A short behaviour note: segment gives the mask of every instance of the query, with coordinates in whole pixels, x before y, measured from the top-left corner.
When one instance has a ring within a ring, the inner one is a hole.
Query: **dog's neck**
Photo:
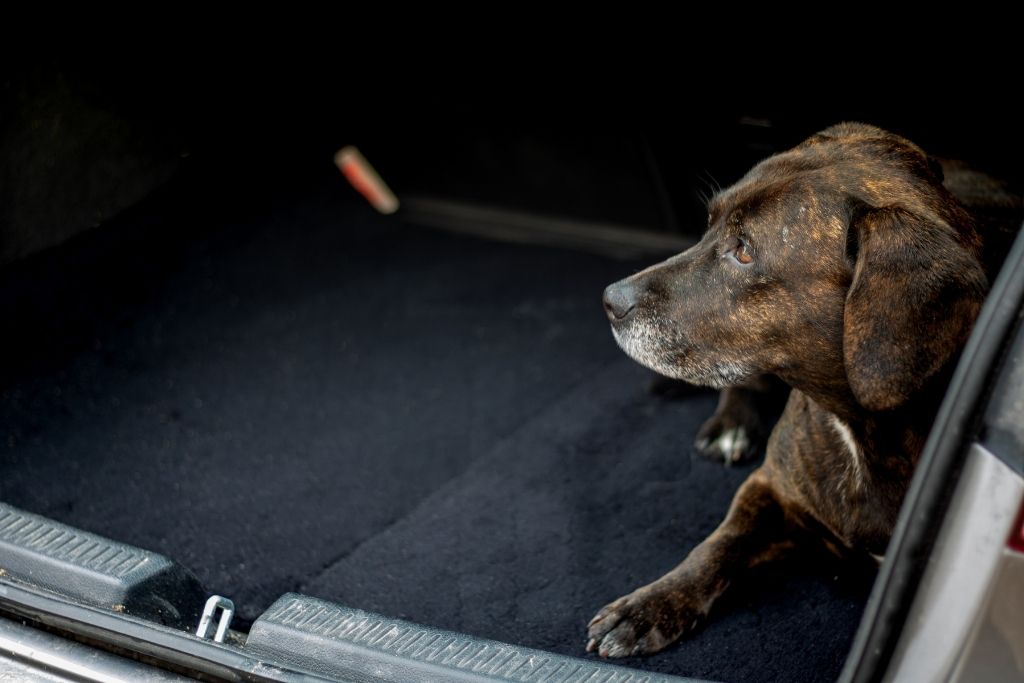
[[[819,358],[815,365],[792,366],[776,373],[786,383],[808,396],[819,406],[848,424],[860,424],[866,416],[866,411],[858,403],[843,369],[841,351],[830,358]]]
[[[869,411],[859,404],[845,375],[807,374],[790,377],[780,373],[782,379],[814,401],[818,406],[832,415],[846,426],[865,457],[875,462],[896,461],[915,464],[920,454],[937,412],[952,370],[952,362],[945,372],[941,372],[924,388],[903,405],[888,411]]]

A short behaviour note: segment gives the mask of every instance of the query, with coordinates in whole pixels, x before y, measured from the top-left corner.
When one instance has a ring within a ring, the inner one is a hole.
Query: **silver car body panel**
[[[194,680],[179,675],[36,629],[0,616],[0,681],[81,682],[114,683],[167,683]]]
[[[1008,548],[1007,541],[1024,499],[1024,479],[994,455],[977,444],[972,446],[945,519],[884,680],[897,682],[982,681],[1024,681],[1024,556]]]

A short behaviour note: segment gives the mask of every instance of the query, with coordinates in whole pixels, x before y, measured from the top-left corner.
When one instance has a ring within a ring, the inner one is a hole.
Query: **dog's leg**
[[[759,468],[748,477],[735,496],[725,519],[714,532],[694,549],[682,563],[661,578],[622,597],[601,609],[588,625],[587,651],[597,651],[601,656],[619,657],[657,652],[694,629],[708,614],[715,600],[737,579],[754,566],[780,557],[796,545],[798,530],[778,500],[763,468]]]
[[[725,388],[721,391],[719,403],[715,413],[701,426],[694,444],[701,453],[714,460],[731,464],[750,460],[763,452],[769,435],[788,392],[788,387],[775,377],[768,375],[758,375],[740,385]]]

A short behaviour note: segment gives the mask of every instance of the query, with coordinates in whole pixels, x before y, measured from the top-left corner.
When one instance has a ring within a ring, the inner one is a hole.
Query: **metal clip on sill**
[[[222,643],[225,638],[234,614],[234,605],[230,599],[215,595],[207,599],[196,634],[200,638],[204,639],[208,637],[214,614],[219,607],[222,611],[216,631],[213,637],[214,642]]]

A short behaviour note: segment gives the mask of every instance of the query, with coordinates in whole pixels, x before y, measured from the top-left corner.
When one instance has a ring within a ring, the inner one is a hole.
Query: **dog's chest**
[[[891,534],[907,482],[907,477],[881,467],[868,457],[851,427],[838,417],[821,408],[801,392],[793,390],[785,411],[769,441],[767,463],[784,488],[804,511],[825,527],[844,545],[882,555]]]

